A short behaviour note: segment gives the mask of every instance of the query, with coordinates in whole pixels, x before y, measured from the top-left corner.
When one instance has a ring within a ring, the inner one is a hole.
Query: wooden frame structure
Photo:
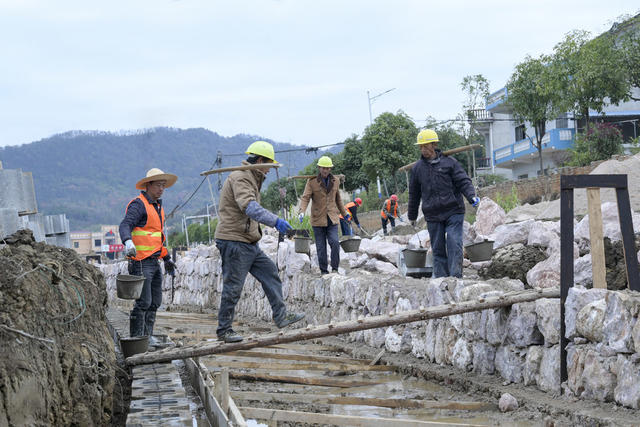
[[[562,175],[560,179],[561,199],[560,197],[561,213],[561,301],[560,310],[561,322],[560,369],[561,383],[567,380],[568,376],[567,369],[567,349],[568,341],[566,337],[565,312],[565,304],[568,294],[569,288],[573,286],[574,276],[573,243],[574,239],[573,221],[574,217],[574,202],[573,191],[577,188],[585,188],[589,190],[603,188],[615,188],[616,192],[619,218],[621,230],[627,277],[630,289],[640,292],[640,278],[636,253],[629,195],[628,190],[628,175]],[[590,196],[595,199],[593,191]],[[597,199],[599,203],[599,194]]]

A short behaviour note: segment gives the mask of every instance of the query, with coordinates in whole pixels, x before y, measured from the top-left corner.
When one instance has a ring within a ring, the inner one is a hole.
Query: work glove
[[[132,240],[130,239],[125,242],[125,249],[126,247],[125,255],[128,257],[134,257],[136,254],[136,249],[134,244]]]
[[[175,264],[170,258],[164,260],[164,262],[165,272],[173,277],[175,276],[176,265]]]
[[[301,213],[298,215],[298,219],[300,223],[303,223],[304,215],[305,214]]]
[[[358,229],[361,230],[362,230],[362,228],[360,224],[357,224]]]
[[[477,207],[478,206],[480,202],[480,198],[476,196],[472,200],[472,205],[473,207]]]
[[[275,227],[278,231],[279,233],[284,234],[289,230],[293,228],[292,227],[287,221],[280,218],[278,218],[276,222]]]
[[[348,222],[350,222],[352,219],[351,215],[347,213],[346,217],[345,215],[345,220]]]

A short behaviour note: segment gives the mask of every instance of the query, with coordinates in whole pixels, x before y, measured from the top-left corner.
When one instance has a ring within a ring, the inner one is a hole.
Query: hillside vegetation
[[[178,204],[185,201],[202,180],[200,173],[213,167],[219,150],[223,153],[222,167],[238,165],[247,155],[229,156],[242,153],[250,143],[262,137],[246,135],[224,137],[205,129],[190,129],[156,128],[135,133],[119,134],[103,132],[68,132],[28,144],[0,148],[0,160],[6,169],[20,169],[33,173],[39,212],[46,214],[65,213],[69,219],[72,230],[87,229],[96,224],[117,224],[122,219],[126,203],[138,194],[134,184],[145,175],[147,170],[153,167],[178,175],[179,179],[175,186],[167,190],[163,198],[167,214]],[[280,176],[294,175],[315,159],[315,153],[306,154],[303,147],[274,142],[275,151],[301,149],[276,155],[283,166],[279,171]],[[206,181],[180,214],[202,209],[212,200]],[[217,179],[214,174],[211,179],[212,188],[217,198]],[[263,189],[276,177],[272,171]]]

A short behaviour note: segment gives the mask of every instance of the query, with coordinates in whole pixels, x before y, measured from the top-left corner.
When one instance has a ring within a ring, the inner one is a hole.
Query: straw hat
[[[155,181],[166,180],[165,188],[171,187],[177,180],[177,176],[173,174],[165,173],[161,170],[157,168],[153,168],[146,172],[146,177],[140,180],[136,184],[136,189],[142,190],[146,190],[146,185],[148,182]]]

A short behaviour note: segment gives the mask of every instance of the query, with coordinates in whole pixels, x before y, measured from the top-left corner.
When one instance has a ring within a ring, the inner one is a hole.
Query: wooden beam
[[[235,352],[226,353],[226,355],[233,356],[257,358],[265,358],[286,360],[307,361],[335,363],[361,364],[365,365],[370,363],[370,361],[366,359],[361,359],[331,356],[319,356],[296,353],[278,353],[240,350]]]
[[[328,424],[342,426],[369,427],[413,427],[436,426],[479,426],[476,424],[424,421],[393,418],[381,418],[327,414],[270,409],[247,407],[238,407],[246,418],[253,418],[263,420],[307,423],[310,424]]]
[[[311,179],[316,177],[319,175],[315,174],[317,175],[301,175],[288,177],[288,179]],[[342,180],[346,179],[344,174],[335,174],[334,176],[339,179]]]
[[[458,147],[442,152],[443,155],[451,155],[466,151],[471,150],[478,148],[482,148],[482,144],[473,144],[465,146],[459,147]],[[408,171],[418,162],[414,162],[403,166],[398,169],[398,171]]]
[[[250,381],[257,381],[276,382],[296,384],[302,384],[316,386],[322,386],[346,388],[377,385],[389,381],[382,380],[378,381],[372,380],[355,380],[338,378],[316,377],[311,377],[307,376],[303,377],[297,376],[273,375],[269,374],[241,372],[229,372],[230,378],[239,380]]]
[[[370,366],[373,366],[378,364],[382,357],[385,353],[385,349],[382,349],[370,363]]]
[[[451,401],[422,400],[418,399],[371,398],[351,396],[343,396],[301,393],[276,393],[260,392],[232,391],[231,393],[234,399],[245,401],[259,401],[263,403],[270,402],[292,402],[334,405],[360,405],[393,408],[428,409],[463,410],[465,411],[484,410],[495,410],[497,405],[485,402]]]
[[[274,168],[278,168],[282,166],[280,163],[258,163],[254,164],[244,165],[238,166],[228,167],[210,170],[208,171],[204,171],[200,173],[201,176],[205,176],[217,173],[222,173],[236,171],[249,170]]]
[[[221,367],[245,369],[258,369],[281,370],[302,370],[341,371],[362,371],[391,372],[397,369],[393,366],[374,366],[358,364],[317,363],[284,363],[257,361],[228,361],[217,359],[211,359],[206,361],[207,367]]]
[[[603,228],[600,193],[600,188],[587,188],[587,196],[589,220],[589,227],[591,251],[592,266],[593,288],[607,289],[606,276],[606,271],[604,247],[603,236]]]
[[[282,330],[268,335],[257,337],[250,337],[243,342],[233,343],[215,342],[177,348],[167,348],[162,350],[133,355],[125,360],[128,365],[135,365],[168,362],[172,360],[236,351],[282,343],[300,341],[343,334],[358,331],[378,328],[409,323],[470,312],[509,306],[519,303],[533,301],[542,298],[558,298],[561,292],[558,288],[527,290],[509,293],[504,295],[424,308],[385,315],[367,317],[341,322],[290,330],[286,331]]]

